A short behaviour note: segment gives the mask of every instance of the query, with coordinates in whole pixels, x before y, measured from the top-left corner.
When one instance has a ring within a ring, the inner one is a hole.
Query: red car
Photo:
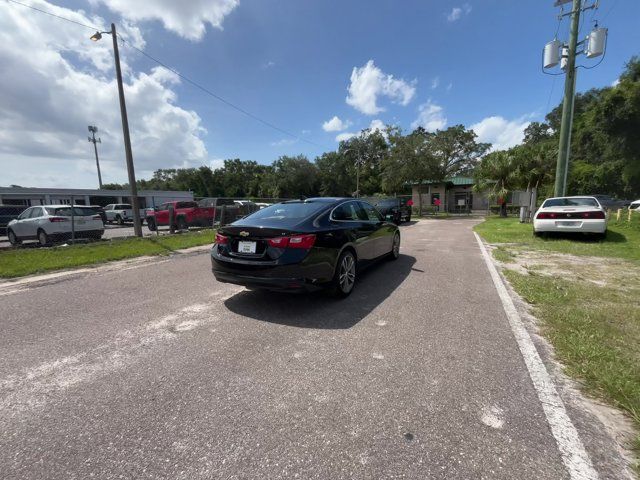
[[[170,208],[173,207],[173,228],[180,230],[185,230],[192,226],[213,226],[216,211],[216,207],[200,207],[196,201],[174,201],[164,203],[154,209],[147,210],[146,215],[149,230],[155,231],[158,226],[169,225],[170,215]]]

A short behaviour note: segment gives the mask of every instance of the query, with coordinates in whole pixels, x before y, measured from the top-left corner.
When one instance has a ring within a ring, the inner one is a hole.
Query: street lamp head
[[[97,31],[95,34],[90,37],[90,41],[91,40],[95,42],[96,42],[102,38],[102,36],[101,32]]]
[[[91,132],[95,132],[94,133],[98,131],[98,130],[97,126],[90,126],[92,125],[88,126],[88,130]]]

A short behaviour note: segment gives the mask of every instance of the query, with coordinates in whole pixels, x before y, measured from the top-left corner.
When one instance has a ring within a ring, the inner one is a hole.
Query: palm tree
[[[517,157],[509,151],[495,151],[484,156],[474,173],[475,180],[474,191],[479,192],[488,192],[489,199],[497,199],[500,204],[500,217],[507,217],[507,207],[506,202],[508,193],[514,189],[518,183],[518,164]]]

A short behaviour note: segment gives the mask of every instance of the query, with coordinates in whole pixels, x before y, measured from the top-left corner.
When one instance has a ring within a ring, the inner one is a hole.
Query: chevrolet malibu
[[[295,200],[268,206],[218,230],[211,253],[212,271],[218,281],[242,285],[251,288],[261,288],[284,291],[309,291],[327,287],[338,297],[346,297],[353,291],[360,268],[381,258],[398,259],[400,246],[400,233],[398,227],[385,219],[373,206],[361,200],[344,198],[311,198],[303,200]]]
[[[546,199],[536,213],[533,222],[534,234],[539,235],[551,232],[570,232],[596,234],[602,237],[606,235],[608,218],[605,210],[595,197],[585,196],[577,196],[573,197],[559,197]]]

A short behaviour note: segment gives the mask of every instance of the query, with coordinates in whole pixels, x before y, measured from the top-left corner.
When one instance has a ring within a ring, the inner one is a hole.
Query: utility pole
[[[103,188],[98,154],[97,147],[96,143],[101,143],[101,139],[96,137],[95,135],[98,130],[97,126],[88,126],[89,133],[90,131],[93,136],[88,137],[88,141],[93,143],[94,147],[96,163],[99,183],[99,189]]]
[[[575,90],[577,72],[575,66],[579,27],[579,23],[581,12],[581,0],[573,0],[571,19],[570,36],[568,46],[566,70],[564,93],[562,118],[561,123],[558,157],[556,171],[554,194],[557,197],[565,196],[570,152],[571,133],[573,121],[573,117]]]
[[[561,13],[558,18],[560,22],[564,16],[571,16],[570,35],[568,44],[564,44],[556,38],[545,46],[543,54],[543,70],[554,67],[560,63],[562,69],[565,73],[565,82],[562,114],[559,138],[559,146],[555,177],[554,196],[559,197],[566,195],[567,176],[569,168],[571,133],[573,121],[575,92],[577,71],[576,61],[577,55],[583,54],[588,58],[594,58],[604,54],[606,48],[607,28],[598,28],[597,21],[593,30],[580,42],[578,38],[580,23],[580,16],[584,10],[597,9],[599,0],[595,0],[591,5],[584,7],[582,0],[556,0],[554,6],[563,8],[564,4],[571,3],[571,10],[568,14]],[[579,51],[578,46],[583,48]]]
[[[125,146],[126,160],[131,196],[131,201],[133,213],[134,230],[135,236],[142,237],[142,229],[140,219],[139,202],[137,194],[137,190],[130,137],[127,113],[124,93],[116,29],[115,24],[111,23],[111,32],[113,44],[120,106],[121,112],[123,132]]]

